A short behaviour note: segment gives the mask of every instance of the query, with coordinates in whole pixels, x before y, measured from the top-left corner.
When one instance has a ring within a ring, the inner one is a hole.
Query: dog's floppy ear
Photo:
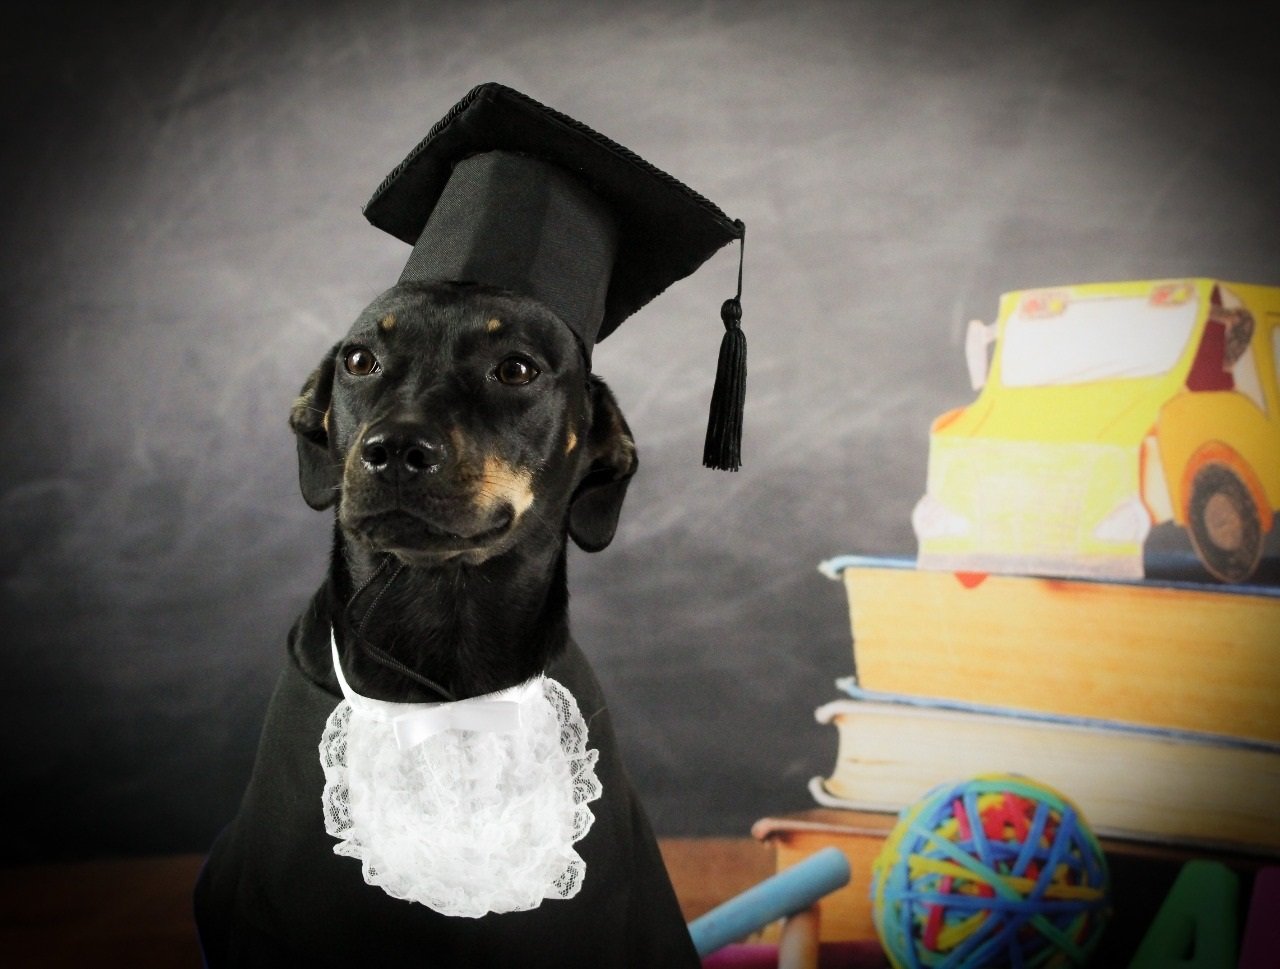
[[[578,546],[588,552],[600,551],[610,543],[615,533],[627,487],[638,466],[635,445],[629,428],[610,390],[597,376],[589,375],[588,386],[592,407],[592,421],[587,443],[586,471],[572,496],[569,513],[569,534]]]
[[[290,412],[289,423],[297,438],[300,488],[305,501],[315,510],[322,510],[333,506],[338,500],[342,466],[336,461],[329,448],[328,421],[336,357],[340,344],[335,344],[321,363],[307,379]]]

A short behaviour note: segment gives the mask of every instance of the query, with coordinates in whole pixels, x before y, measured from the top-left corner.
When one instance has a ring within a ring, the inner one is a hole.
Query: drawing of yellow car
[[[971,405],[945,412],[931,426],[927,487],[912,515],[922,569],[1114,578],[1142,578],[1144,542],[1153,525],[1172,520],[1186,529],[1200,561],[1219,581],[1242,582],[1254,574],[1280,502],[1280,289],[1199,278],[1076,285],[1005,293],[995,323],[972,322],[966,338],[966,359],[978,397]]]

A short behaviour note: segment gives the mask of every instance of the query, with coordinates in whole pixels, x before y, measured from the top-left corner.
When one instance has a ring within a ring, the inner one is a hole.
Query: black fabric
[[[200,936],[209,968],[271,966],[350,967],[558,967],[695,967],[699,964],[652,833],[621,765],[602,693],[582,653],[573,642],[548,673],[572,691],[589,726],[589,745],[600,753],[597,771],[604,793],[592,806],[596,822],[577,848],[587,864],[583,889],[572,900],[546,900],[536,910],[470,919],[444,917],[418,904],[397,900],[363,881],[359,861],[333,854],[334,840],[324,830],[321,800],[324,779],[317,751],[322,729],[339,698],[330,682],[323,686],[314,679],[329,648],[327,614],[321,603],[322,592],[290,633],[290,656],[271,701],[253,774],[237,817],[216,842],[197,885],[195,903]]]
[[[578,337],[589,357],[603,313],[616,247],[617,231],[611,214],[598,197],[577,180],[549,162],[497,150],[466,159],[456,166],[431,214],[400,277],[400,282],[477,282],[498,286],[537,299],[554,312]]]
[[[606,338],[621,322],[675,282],[691,274],[719,248],[743,235],[742,224],[730,219],[714,204],[620,145],[576,121],[500,84],[490,83],[475,88],[448,113],[383,182],[363,210],[371,223],[412,245],[417,242],[457,165],[462,159],[492,151],[514,152],[546,161],[581,180],[610,210],[618,227],[617,252],[596,340]]]

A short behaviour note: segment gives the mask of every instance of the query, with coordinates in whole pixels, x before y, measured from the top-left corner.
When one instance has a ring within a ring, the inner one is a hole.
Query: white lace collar
[[[482,732],[506,733],[520,730],[522,704],[542,690],[542,674],[516,686],[473,698],[447,702],[398,702],[381,700],[361,695],[349,686],[342,669],[336,640],[331,631],[331,650],[335,673],[344,698],[358,715],[371,721],[391,725],[399,748],[406,750],[445,730],[454,729]]]
[[[470,917],[535,908],[545,899],[570,898],[579,891],[587,867],[573,846],[588,832],[594,819],[589,804],[602,794],[595,768],[598,752],[587,748],[588,732],[573,695],[552,677],[540,676],[509,690],[455,703],[391,703],[358,695],[345,681],[334,644],[334,666],[344,697],[327,720],[318,750],[325,777],[323,803],[326,831],[338,840],[334,853],[360,860],[366,882],[397,898],[423,904],[446,915]]]

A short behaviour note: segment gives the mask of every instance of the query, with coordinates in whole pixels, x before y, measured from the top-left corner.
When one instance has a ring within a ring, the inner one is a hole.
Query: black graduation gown
[[[225,967],[468,967],[504,966],[603,969],[610,967],[679,967],[699,964],[650,826],[623,770],[601,690],[584,656],[573,641],[548,673],[572,692],[589,727],[589,747],[600,751],[596,770],[604,792],[592,805],[594,825],[576,847],[587,864],[581,892],[569,900],[546,900],[532,911],[490,915],[477,919],[443,916],[420,904],[395,899],[364,881],[359,861],[333,854],[335,840],[325,832],[321,802],[324,778],[317,751],[322,729],[341,697],[307,675],[298,657],[327,656],[329,631],[321,594],[290,633],[289,658],[269,705],[253,772],[237,816],[215,843],[196,886],[195,907],[201,942],[210,969]]]

